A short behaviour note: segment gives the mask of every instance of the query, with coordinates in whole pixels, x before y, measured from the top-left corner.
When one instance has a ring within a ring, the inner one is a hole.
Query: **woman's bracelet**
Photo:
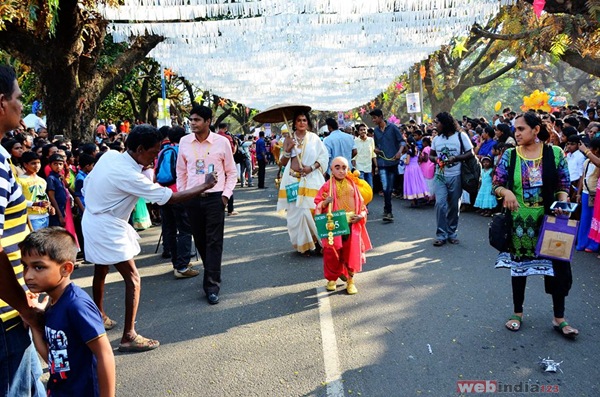
[[[288,160],[291,156],[291,153],[289,152],[283,151],[283,156],[284,158],[288,158]]]
[[[504,197],[500,194],[505,188],[501,186],[496,189],[496,195],[499,197]]]
[[[587,149],[584,153],[585,156],[588,157],[590,152],[592,151],[589,149]]]

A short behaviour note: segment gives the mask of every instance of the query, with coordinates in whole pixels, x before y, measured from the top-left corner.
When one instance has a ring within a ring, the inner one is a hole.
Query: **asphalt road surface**
[[[106,311],[119,325],[108,333],[117,360],[117,396],[423,396],[457,396],[457,381],[494,381],[502,395],[528,395],[521,391],[558,391],[560,396],[599,396],[600,260],[593,254],[576,252],[573,263],[574,284],[568,299],[566,316],[581,333],[575,342],[563,338],[552,329],[551,296],[544,294],[542,277],[529,277],[526,295],[524,323],[520,332],[512,333],[503,326],[513,312],[509,271],[493,269],[496,252],[487,244],[488,219],[472,213],[461,214],[458,245],[432,246],[436,221],[433,208],[409,209],[409,201],[393,200],[395,223],[382,224],[383,199],[377,196],[371,204],[368,228],[375,249],[369,252],[363,272],[355,277],[359,293],[348,297],[340,281],[336,293],[325,293],[321,257],[304,258],[293,252],[282,215],[276,213],[276,191],[273,185],[274,167],[268,168],[268,189],[236,188],[235,199],[238,216],[226,217],[221,303],[209,306],[201,289],[201,278],[175,280],[170,263],[154,252],[161,229],[155,227],[140,233],[142,252],[136,259],[142,278],[142,292],[136,327],[140,334],[160,340],[162,346],[151,352],[133,354],[117,353],[124,313],[124,284],[113,267],[107,279]],[[74,281],[91,293],[92,265],[84,265],[74,273]],[[561,363],[562,373],[544,372],[538,361],[548,357]]]

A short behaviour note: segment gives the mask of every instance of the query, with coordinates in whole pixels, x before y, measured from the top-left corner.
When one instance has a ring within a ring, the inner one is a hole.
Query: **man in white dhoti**
[[[187,190],[174,193],[171,189],[152,182],[141,173],[143,167],[152,163],[160,150],[161,137],[155,128],[149,125],[139,125],[132,130],[126,141],[127,152],[109,151],[103,155],[85,181],[83,190],[86,200],[86,207],[82,221],[83,234],[86,242],[85,249],[86,259],[96,265],[93,281],[93,298],[101,312],[106,330],[112,328],[117,324],[107,316],[104,310],[103,301],[105,278],[109,270],[108,265],[113,264],[122,276],[126,285],[125,304],[125,323],[119,351],[134,352],[151,350],[159,346],[158,341],[142,337],[135,330],[135,320],[140,297],[140,277],[133,258],[141,251],[137,241],[139,237],[128,220],[140,196],[159,205],[179,203],[190,199],[213,187],[217,183],[216,174],[208,174],[203,184]]]

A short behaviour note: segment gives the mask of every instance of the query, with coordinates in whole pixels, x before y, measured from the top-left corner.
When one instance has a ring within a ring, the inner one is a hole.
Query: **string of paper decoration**
[[[499,11],[500,6],[513,3],[513,0],[249,0],[232,3],[226,0],[127,0],[118,8],[102,7],[103,15],[111,21],[109,31],[116,42],[125,41],[136,35],[156,34],[167,38],[148,54],[163,65],[182,75],[202,88],[254,108],[263,109],[277,102],[301,102],[321,110],[346,110],[364,103],[375,97],[402,73],[456,36],[467,32],[474,23],[482,23]]]

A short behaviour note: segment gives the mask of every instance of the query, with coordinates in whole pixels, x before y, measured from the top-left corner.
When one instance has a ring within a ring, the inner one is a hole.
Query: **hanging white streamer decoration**
[[[111,22],[108,28],[115,42],[129,41],[132,36],[155,34],[166,38],[149,55],[162,65],[185,77],[203,89],[254,108],[263,109],[279,102],[300,102],[321,110],[347,110],[368,102],[385,90],[398,76],[458,35],[465,34],[474,23],[482,23],[497,13],[501,6],[513,4],[515,0],[243,0],[234,3],[227,0],[127,0],[118,8],[100,6],[101,13]]]

